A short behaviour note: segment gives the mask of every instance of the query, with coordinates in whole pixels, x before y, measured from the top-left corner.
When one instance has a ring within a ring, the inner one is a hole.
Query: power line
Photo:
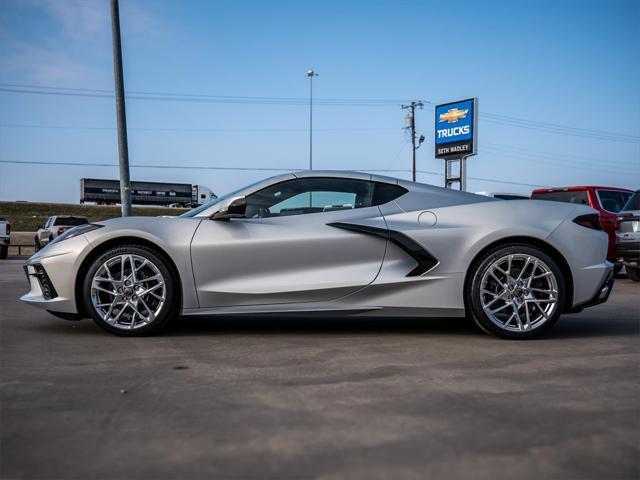
[[[567,166],[588,167],[605,172],[620,168],[635,167],[639,165],[637,161],[626,162],[621,158],[616,159],[617,163],[623,163],[622,167],[618,165],[610,166],[604,160],[563,153],[538,150],[522,147],[491,142],[482,142],[481,151],[487,151],[506,156],[516,156],[532,161],[545,160]],[[153,132],[208,132],[235,133],[254,132],[306,132],[306,128],[190,128],[168,127],[127,127],[130,131]],[[0,128],[66,129],[73,130],[106,131],[113,131],[116,127],[100,126],[29,124],[28,124],[0,124]],[[391,131],[406,130],[405,128],[393,127],[364,127],[360,128],[315,128],[316,131],[328,132]],[[392,160],[393,163],[399,156],[399,152]],[[403,144],[402,151],[407,145]]]
[[[169,165],[163,165],[131,164],[131,168],[173,169],[192,170],[242,171],[294,172],[303,170],[300,168],[281,168],[259,167],[235,167],[201,166]],[[64,162],[27,161],[7,160],[0,160],[0,164],[36,165],[55,166],[72,166],[107,167],[116,168],[119,164],[113,163]],[[543,187],[546,185],[540,185],[520,182],[501,180],[479,177],[467,177],[476,180],[494,183],[524,186],[531,187]],[[338,171],[357,171],[375,173],[411,173],[411,169],[338,169]],[[442,173],[424,170],[416,170],[417,173],[442,177]]]
[[[522,160],[559,166],[567,168],[585,168],[600,172],[628,173],[627,168],[637,167],[637,161],[633,166],[624,162],[624,166],[616,165],[608,165],[603,161],[593,158],[589,158],[555,152],[549,152],[490,142],[483,142],[480,152],[497,155],[512,157]],[[294,129],[290,128],[256,129],[208,128],[178,128],[170,127],[144,128],[128,127],[129,131],[156,132],[219,132],[223,133],[266,132],[302,132],[307,130],[303,128]],[[114,131],[115,127],[82,126],[64,125],[19,124],[0,124],[0,128],[30,128],[53,129],[71,129],[97,131]],[[378,131],[398,131],[398,127],[373,127],[369,128],[346,128],[342,129],[336,128],[316,129],[316,131],[331,132]],[[398,157],[400,152],[393,157],[392,164]],[[406,144],[404,144],[401,151],[405,148]]]
[[[629,143],[640,143],[640,136],[564,125],[554,123],[531,120],[483,111],[479,112],[479,116],[489,123],[577,137]],[[300,97],[231,96],[220,95],[138,91],[128,91],[127,98],[142,100],[196,102],[228,104],[296,105],[303,106],[308,105],[308,100]],[[0,92],[14,93],[109,98],[113,96],[113,91],[105,89],[73,88],[11,83],[0,83]],[[343,98],[319,98],[314,100],[317,105],[334,106],[356,106],[371,107],[394,106],[408,102],[402,99],[365,99]],[[433,106],[434,102],[422,100],[426,104]]]
[[[615,165],[609,165],[603,162],[596,164],[589,163],[588,161],[581,161],[574,159],[568,159],[551,155],[546,155],[528,152],[529,151],[512,151],[503,147],[487,145],[484,146],[480,145],[480,152],[485,153],[489,152],[507,157],[519,157],[530,160],[552,162],[552,164],[565,165],[581,168],[595,168],[604,171],[609,171],[613,168],[622,168],[628,171],[626,166],[619,167]]]
[[[189,128],[167,127],[128,127],[128,130],[135,131],[152,131],[165,132],[169,131],[186,132],[285,132],[308,131],[308,129],[300,128]],[[31,124],[0,124],[0,128],[25,128],[48,129],[94,130],[115,130],[116,127],[60,125]],[[398,131],[402,129],[398,127],[365,127],[361,128],[314,128],[315,131],[334,132],[373,131]]]
[[[509,158],[513,158],[530,162],[541,163],[568,168],[577,169],[587,169],[604,173],[613,173],[624,174],[629,173],[629,167],[612,165],[600,164],[600,166],[573,160],[568,160],[561,158],[556,158],[522,152],[518,152],[506,151],[498,147],[484,146],[480,146],[480,153],[485,154],[503,156]]]
[[[480,112],[481,115],[497,120],[513,122],[528,125],[548,127],[564,130],[579,131],[588,134],[601,134],[605,133],[609,136],[613,136],[625,138],[639,138],[637,136],[610,132],[603,132],[598,130],[581,128],[579,127],[573,127],[547,122],[534,121],[510,116],[485,112]]]
[[[553,152],[512,145],[490,142],[483,141],[482,144],[485,145],[508,150],[512,150],[518,152],[525,152],[555,159],[559,157],[569,160],[578,160],[580,163],[587,162],[598,165],[602,165],[606,164],[606,160],[592,157],[587,157],[566,153]],[[638,162],[636,159],[633,164],[638,166]],[[624,159],[616,159],[619,161]]]
[[[501,125],[549,133],[578,137],[626,143],[635,143],[640,144],[640,137],[632,136],[630,135],[622,137],[618,136],[609,132],[595,133],[583,133],[579,131],[571,131],[567,126],[565,130],[558,129],[552,126],[546,127],[537,126],[498,120],[490,118],[483,118],[483,114],[479,112],[479,116],[486,122]]]
[[[220,96],[204,95],[168,94],[128,91],[126,97],[132,99],[140,100],[209,103],[230,104],[265,105],[280,105],[307,106],[309,101],[301,98],[273,97]],[[94,90],[85,91],[67,89],[60,91],[26,88],[13,88],[1,86],[0,92],[12,93],[81,97],[102,98],[113,98],[113,93],[108,91]],[[316,99],[317,105],[338,106],[392,107],[397,105],[402,101],[367,99],[341,99],[324,98]]]
[[[184,97],[222,99],[272,100],[309,102],[307,99],[300,97],[276,97],[254,96],[234,96],[203,94],[192,94],[164,92],[157,92],[130,90],[129,93],[143,95],[148,95]],[[56,90],[98,93],[109,94],[113,95],[113,90],[104,89],[75,88],[32,85],[8,83],[0,83],[0,87],[10,87],[36,89],[51,90]],[[396,105],[407,100],[405,99],[371,99],[361,98],[357,99],[351,98],[322,98],[315,100],[342,102],[362,102],[385,103]]]
[[[594,139],[613,141],[625,143],[640,143],[640,136],[595,130],[585,129],[563,125],[541,122],[496,114],[480,111],[477,115],[486,122],[500,125],[521,128],[549,133]],[[434,107],[429,107],[430,111],[434,111]],[[434,103],[428,102],[432,105]]]
[[[130,168],[176,169],[201,170],[218,170],[241,171],[271,171],[288,172],[301,170],[298,168],[294,169],[278,168],[256,167],[228,167],[206,166],[165,165],[131,164]],[[58,162],[28,161],[0,160],[0,163],[7,164],[49,165],[56,166],[80,166],[103,167],[118,167],[118,164],[112,163],[99,163],[77,162]]]
[[[594,175],[598,177],[604,175],[613,175],[621,177],[628,175],[629,171],[606,169],[599,169],[596,167],[585,166],[581,167],[576,165],[556,163],[549,161],[532,158],[520,157],[515,157],[514,160],[516,160],[520,168],[525,168],[520,162],[529,162],[535,165],[529,168],[532,169],[543,169],[547,165],[552,165],[557,168],[570,170],[575,175],[577,170],[580,173]],[[482,150],[480,152],[484,152],[485,159],[488,154]],[[498,155],[502,153],[499,151]]]

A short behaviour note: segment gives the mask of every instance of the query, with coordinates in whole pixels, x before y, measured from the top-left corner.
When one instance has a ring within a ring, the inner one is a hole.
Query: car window
[[[49,228],[51,224],[54,217],[49,217],[46,222],[44,226],[44,228]]]
[[[532,195],[532,199],[541,200],[554,201],[578,204],[589,205],[589,202],[587,192],[583,190],[577,191],[572,191],[567,190],[563,191],[539,192],[534,192]]]
[[[265,188],[247,197],[246,218],[260,218],[280,216],[288,216],[369,207],[373,204],[373,183],[368,181],[334,178],[304,178],[282,182]]]
[[[54,224],[55,226],[64,225],[75,226],[85,224],[89,222],[84,218],[80,217],[57,217]]]
[[[408,190],[398,185],[389,184],[377,182],[374,182],[374,187],[373,206],[382,205],[391,201],[405,194]]]
[[[620,212],[631,194],[630,192],[626,192],[611,190],[598,190],[597,193],[601,206],[603,209],[613,213],[617,213]]]

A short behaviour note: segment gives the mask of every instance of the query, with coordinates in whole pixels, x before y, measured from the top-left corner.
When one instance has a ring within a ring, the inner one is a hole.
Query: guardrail
[[[31,255],[35,252],[35,248],[34,244],[19,244],[11,243],[7,245],[9,250],[8,251],[8,255],[12,255],[12,248],[15,256],[23,256],[22,249],[26,249],[29,251],[24,255]],[[17,248],[17,254],[15,253]]]

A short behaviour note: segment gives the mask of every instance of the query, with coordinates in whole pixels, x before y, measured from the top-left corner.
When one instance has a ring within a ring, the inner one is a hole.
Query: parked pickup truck
[[[640,282],[640,190],[636,190],[620,212],[618,219],[618,228],[616,232],[616,254],[618,261],[624,265],[628,278],[636,282]]]
[[[11,226],[8,220],[4,218],[0,218],[0,259],[6,259],[8,255],[8,246],[10,242],[10,236]]]
[[[39,228],[34,239],[35,249],[38,250],[44,247],[48,243],[53,240],[67,230],[76,226],[88,223],[87,218],[72,216],[60,215],[58,216],[51,216],[43,226]]]

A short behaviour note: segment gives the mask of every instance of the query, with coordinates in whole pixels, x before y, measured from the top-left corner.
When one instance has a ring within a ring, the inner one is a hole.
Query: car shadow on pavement
[[[424,318],[352,317],[334,318],[323,317],[281,316],[193,316],[175,319],[158,336],[167,337],[230,335],[275,335],[447,335],[463,337],[467,336],[493,338],[481,331],[471,320],[464,318]],[[571,338],[630,336],[640,336],[640,322],[629,318],[586,317],[579,315],[564,315],[555,326],[540,339],[547,340],[557,340]],[[83,335],[109,335],[88,319],[80,321],[65,321],[51,317],[45,322],[21,327],[53,335],[73,333]]]
[[[636,336],[640,335],[640,321],[631,319],[616,319],[608,317],[594,318],[582,318],[578,315],[564,315],[544,338],[551,339],[579,338],[600,337],[627,336]]]
[[[174,322],[167,328],[165,335],[185,336],[192,335],[224,334],[253,335],[313,335],[317,334],[338,335],[377,335],[381,334],[408,335],[488,336],[477,327],[471,320],[464,318],[394,318],[382,317],[378,318],[364,317],[355,318],[287,317],[184,317]],[[581,318],[575,315],[562,317],[556,325],[542,339],[554,339],[640,335],[640,323],[627,320],[617,320],[601,318]]]
[[[394,334],[398,335],[433,334],[474,335],[481,333],[470,321],[464,318],[389,318],[385,317],[375,318],[368,317],[350,318],[346,317],[340,318],[289,316],[285,317],[267,316],[243,316],[221,317],[183,317],[171,323],[166,331],[167,335],[237,334],[246,335],[277,335],[281,334],[294,335],[313,335],[318,334],[341,335],[349,334],[364,335]]]

